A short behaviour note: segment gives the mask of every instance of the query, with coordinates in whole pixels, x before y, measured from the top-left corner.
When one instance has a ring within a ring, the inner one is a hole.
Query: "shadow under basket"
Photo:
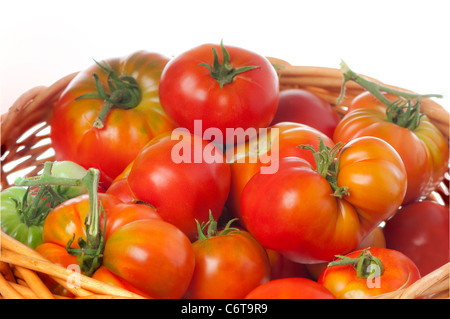
[[[41,172],[45,162],[54,160],[54,152],[51,144],[49,123],[54,105],[62,92],[78,72],[75,72],[62,78],[50,86],[40,86],[31,89],[18,98],[5,114],[1,115],[1,188],[4,189],[13,185],[15,178],[19,176],[35,176]],[[12,238],[2,231],[0,235],[0,297],[5,298],[68,298],[51,292],[42,280],[42,274],[46,274],[73,294],[73,298],[143,298],[134,293],[79,274],[73,279],[74,273],[61,266],[51,263],[32,249]],[[330,103],[341,117],[345,114],[348,103],[356,96],[365,90],[355,82],[347,82],[345,95],[340,104],[336,104],[343,81],[342,72],[338,69],[308,66],[293,66],[286,62],[275,58],[269,58],[277,71],[280,83],[280,90],[299,88],[307,90],[321,97]],[[407,288],[375,297],[388,299],[439,298],[449,299],[449,280],[450,262],[423,277]],[[449,140],[449,114],[442,106],[430,99],[422,99],[422,110]],[[442,184],[429,196],[447,206],[449,195],[448,189],[449,174],[447,173]],[[390,87],[408,92],[408,90],[388,85]],[[375,79],[363,76],[368,79],[386,85]]]

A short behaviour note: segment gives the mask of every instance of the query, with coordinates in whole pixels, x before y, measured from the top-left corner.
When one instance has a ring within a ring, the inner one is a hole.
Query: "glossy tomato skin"
[[[164,135],[153,140],[145,147],[141,151],[125,173],[121,174],[120,178],[114,181],[107,193],[112,194],[127,202],[134,202],[143,201],[153,206],[162,219],[177,226],[192,240],[196,239],[197,233],[196,218],[200,223],[208,221],[210,210],[216,220],[221,216],[229,192],[230,182],[230,169],[221,152],[211,143],[198,136],[189,133],[183,130],[178,130],[177,137],[173,135]],[[189,154],[188,158],[182,160],[178,155],[183,154]],[[181,143],[186,143],[184,150],[180,148]],[[216,154],[214,158],[208,154]]]
[[[190,241],[179,229],[161,219],[153,208],[147,205],[124,203],[114,196],[109,194],[97,194],[106,215],[105,246],[103,254],[103,265],[94,273],[93,277],[123,287],[137,293],[142,292],[141,296],[155,298],[179,298],[184,294],[193,271],[194,257]],[[44,243],[35,249],[48,259],[65,267],[78,264],[77,258],[66,251],[66,244],[75,236],[70,248],[79,248],[77,238],[86,239],[86,230],[84,221],[89,213],[89,198],[86,194],[68,201],[53,209],[44,223],[43,232]],[[147,266],[143,268],[141,263],[149,261],[154,267],[166,269],[167,273]],[[105,221],[102,217],[101,226]],[[160,282],[165,282],[161,287]]]
[[[297,157],[281,158],[278,171],[274,174],[255,174],[246,185],[242,193],[241,206],[243,221],[247,228],[264,247],[278,251],[291,260],[302,263],[318,263],[331,260],[336,254],[340,254],[353,250],[368,233],[395,212],[402,202],[406,189],[406,172],[400,157],[390,145],[379,139],[371,137],[365,137],[353,141],[345,145],[340,157],[337,185],[348,187],[348,194],[340,198],[335,196],[329,182],[321,175],[304,159]]]
[[[239,230],[234,230],[224,235],[220,235],[197,241],[192,244],[195,255],[195,268],[193,276],[185,297],[189,299],[238,299],[243,298],[254,288],[270,279],[270,264],[265,250],[248,232]]]
[[[111,234],[105,246],[103,265],[113,273],[131,284],[151,297],[164,299],[181,298],[187,289],[194,270],[195,259],[190,240],[183,232],[174,226],[162,220],[153,219],[151,220],[142,220],[129,223],[119,228]]]
[[[248,294],[244,299],[336,299],[333,294],[322,285],[310,279],[304,278],[291,277],[272,280],[257,287]]]
[[[198,64],[205,63],[212,66],[214,60],[213,47],[216,51],[219,59],[219,63],[223,63],[222,51],[220,45],[210,44],[203,44],[187,51],[170,60],[162,74],[159,92],[161,103],[166,113],[180,126],[194,132],[194,120],[202,120],[202,134],[209,128],[218,128],[225,138],[227,128],[241,128],[245,130],[249,128],[264,128],[268,126],[274,117],[278,104],[279,86],[278,77],[274,68],[266,58],[255,53],[242,48],[231,46],[225,46],[230,58],[231,68],[237,68],[251,66],[257,66],[257,68],[236,75],[230,83],[221,86],[218,81],[211,76],[209,68]]]
[[[395,250],[384,248],[371,248],[370,253],[380,259],[383,266],[383,270],[380,276],[375,278],[358,278],[355,269],[350,265],[346,265],[327,267],[322,273],[317,282],[324,286],[339,299],[356,299],[372,297],[385,293],[408,287],[416,281],[421,278],[419,270],[412,260],[402,253]],[[359,249],[346,255],[347,257],[356,258],[362,253]]]
[[[448,166],[449,150],[447,142],[442,133],[434,126],[426,115],[421,118],[419,126],[412,130],[400,126],[388,121],[386,114],[386,106],[380,102],[371,94],[365,92],[355,98],[350,105],[346,114],[336,128],[333,138],[335,142],[347,142],[352,139],[363,136],[375,136],[386,141],[396,149],[403,161],[408,174],[408,189],[403,204],[427,197],[431,191],[435,189],[443,178]],[[394,101],[399,97],[386,94],[387,99]]]
[[[448,207],[433,201],[427,200],[426,201],[414,202],[404,206],[390,219],[386,223],[383,229],[386,240],[386,247],[400,251],[410,258],[418,267],[422,276],[424,276],[450,261],[449,236],[449,211]]]
[[[266,249],[269,258],[271,269],[271,274],[270,276],[271,280],[292,277],[309,278],[310,276],[309,271],[308,273],[307,265],[299,263],[294,262],[273,249]]]
[[[173,123],[164,112],[159,104],[158,91],[160,75],[169,59],[161,54],[143,51],[138,51],[126,57],[107,59],[107,63],[118,76],[131,76],[135,78],[141,95],[138,105],[132,109],[112,109],[106,118],[104,127],[100,129],[93,126],[94,121],[105,103],[102,99],[90,98],[76,99],[84,94],[93,93],[97,91],[93,72],[98,75],[104,88],[108,93],[107,73],[96,64],[77,74],[64,91],[54,107],[51,123],[51,137],[56,160],[71,160],[86,168],[98,168],[101,173],[101,184],[106,189],[114,178],[132,161],[139,151],[149,140],[163,132],[171,130],[175,127]]]
[[[258,136],[258,138],[251,138],[248,142],[234,146],[232,157],[228,151],[227,156],[230,162],[231,178],[230,192],[227,202],[227,207],[233,217],[237,218],[241,226],[245,227],[242,217],[241,208],[241,197],[243,189],[249,180],[257,173],[262,173],[264,169],[264,174],[272,174],[278,170],[278,163],[279,159],[287,157],[300,157],[304,159],[315,169],[316,164],[311,151],[300,149],[298,145],[311,145],[317,150],[321,138],[325,145],[332,147],[334,143],[327,135],[310,126],[304,124],[291,122],[282,122],[274,125],[266,132]]]
[[[340,120],[338,113],[332,108],[331,104],[318,96],[306,90],[293,88],[295,89],[287,89],[280,92],[278,108],[275,116],[270,125],[271,126],[281,122],[294,122],[304,124],[315,128],[322,132],[332,139],[336,127]]]

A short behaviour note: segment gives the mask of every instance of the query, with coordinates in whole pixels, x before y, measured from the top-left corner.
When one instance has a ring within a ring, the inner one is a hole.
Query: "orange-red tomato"
[[[373,137],[363,137],[351,141],[342,148],[337,165],[333,156],[327,162],[328,168],[318,166],[315,170],[309,162],[299,157],[280,158],[278,171],[273,174],[256,173],[245,186],[241,198],[241,210],[244,223],[248,230],[264,247],[278,251],[291,260],[302,263],[317,263],[333,259],[334,255],[348,252],[356,248],[360,241],[374,228],[394,213],[402,203],[406,190],[406,173],[403,163],[395,150],[383,140]]]
[[[234,229],[226,233],[219,233],[213,236],[197,240],[192,244],[195,255],[195,268],[190,285],[184,298],[201,299],[234,299],[243,298],[253,289],[259,285],[266,282],[270,279],[270,265],[266,251],[254,238],[251,234],[243,230]]]
[[[108,59],[99,63],[107,63],[118,78],[123,79],[125,84],[131,83],[130,95],[135,97],[134,104],[120,109],[120,104],[129,102],[127,97],[120,99],[109,112],[103,122],[103,127],[94,126],[97,117],[104,107],[107,99],[115,99],[115,95],[119,96],[122,91],[118,90],[113,94],[107,80],[113,80],[110,72],[96,64],[77,74],[67,87],[62,93],[53,110],[51,121],[51,137],[56,160],[71,160],[86,168],[98,168],[101,173],[101,185],[107,188],[112,181],[134,158],[142,147],[155,136],[175,128],[173,123],[164,112],[159,102],[158,92],[160,75],[169,59],[159,54],[145,51],[138,51],[126,57]],[[87,94],[97,93],[96,81],[93,72],[97,75],[107,97],[77,99]]]
[[[278,168],[279,159],[293,156],[302,158],[306,160],[315,168],[315,161],[312,152],[298,148],[299,145],[304,144],[312,145],[318,150],[319,140],[320,137],[326,145],[331,147],[335,144],[327,135],[310,126],[304,124],[291,122],[282,122],[273,126],[257,138],[253,138],[246,142],[235,146],[231,151],[228,151],[227,156],[230,160],[231,178],[230,193],[227,200],[227,207],[231,215],[238,219],[238,221],[244,228],[241,211],[241,197],[243,189],[252,176],[264,169],[266,174],[274,173]],[[232,150],[232,156],[229,154]]]
[[[198,233],[195,220],[201,223],[208,221],[210,210],[217,221],[222,213],[230,189],[230,169],[219,149],[210,142],[183,130],[175,130],[178,134],[163,134],[149,142],[139,153],[135,159],[112,184],[107,193],[114,195],[125,202],[145,202],[154,207],[163,220],[171,223],[183,231],[191,240],[195,240]],[[181,152],[185,158],[177,158]]]
[[[346,114],[336,128],[333,138],[335,142],[347,142],[355,138],[363,136],[375,136],[386,141],[396,149],[405,165],[408,177],[408,187],[403,204],[419,199],[423,199],[438,186],[448,168],[449,152],[448,144],[446,139],[436,126],[434,126],[426,115],[422,116],[418,126],[410,129],[401,126],[389,120],[386,111],[388,107],[381,102],[368,92],[364,92],[355,98],[351,103]],[[386,98],[392,101],[398,100],[396,96],[385,94]]]
[[[285,278],[272,280],[255,288],[244,298],[249,299],[336,299],[333,294],[322,285],[310,279],[291,277],[289,278]]]
[[[106,215],[105,243],[99,275],[94,273],[95,278],[112,283],[116,282],[120,286],[150,298],[181,298],[185,292],[192,276],[195,261],[191,243],[184,233],[173,225],[163,221],[150,206],[139,204],[125,204],[111,194],[97,194]],[[67,251],[66,247],[71,239],[75,239],[70,246],[72,250],[80,247],[78,239],[87,240],[85,221],[90,209],[89,196],[83,195],[67,201],[52,210],[44,223],[43,232],[44,243],[37,247],[37,251],[53,262],[60,264],[65,267],[72,265],[78,265],[83,273],[83,267],[76,258]],[[102,217],[100,224],[105,225]]]
[[[368,264],[363,264],[362,271],[374,274],[368,277],[364,274],[359,275],[355,269],[356,266],[348,265],[328,266],[322,273],[317,282],[325,286],[338,299],[355,299],[371,297],[408,287],[421,277],[420,273],[414,262],[402,253],[395,250],[384,248],[371,248],[367,251],[373,256],[379,259],[381,263],[381,267],[377,265],[370,269]],[[357,258],[362,255],[362,251],[358,250],[345,255],[346,258]],[[336,259],[341,260],[342,258]]]

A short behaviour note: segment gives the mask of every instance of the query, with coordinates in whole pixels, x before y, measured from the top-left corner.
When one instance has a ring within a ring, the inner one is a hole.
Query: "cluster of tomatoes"
[[[405,287],[448,261],[448,208],[426,199],[442,180],[448,166],[448,146],[444,135],[409,101],[400,104],[401,97],[383,92],[384,103],[368,90],[353,100],[342,119],[326,101],[302,89],[280,90],[277,72],[265,57],[239,47],[204,44],[170,59],[159,54],[141,51],[126,57],[105,60],[78,74],[67,87],[54,107],[51,122],[51,139],[57,161],[65,163],[66,177],[77,178],[94,169],[99,180],[87,194],[84,188],[55,205],[39,223],[43,237],[28,242],[47,259],[64,266],[77,264],[85,274],[150,298],[357,298],[377,295]],[[5,221],[1,226],[6,232],[14,233]],[[27,199],[23,190],[18,197]]]

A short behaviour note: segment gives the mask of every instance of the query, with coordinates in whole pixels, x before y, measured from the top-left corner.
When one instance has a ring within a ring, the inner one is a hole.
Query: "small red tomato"
[[[449,236],[449,208],[436,202],[430,201],[423,201],[411,203],[402,207],[392,218],[387,221],[383,229],[386,240],[386,247],[400,251],[413,260],[420,270],[422,277],[450,261]]]
[[[285,278],[273,280],[270,281],[257,287],[248,294],[244,299],[336,299],[331,292],[327,290],[324,286],[310,279],[304,278],[297,278],[294,277],[290,278]]]
[[[338,113],[332,108],[331,104],[318,96],[306,90],[293,88],[281,91],[279,95],[279,102],[277,111],[273,120],[272,121],[271,126],[282,122],[292,122],[304,124],[317,129],[331,138],[333,137],[334,131],[340,120]]]
[[[216,223],[211,215],[208,228],[207,235],[203,235],[203,228],[199,227],[199,239],[192,244],[195,256],[195,267],[191,282],[186,294],[184,298],[197,299],[236,299],[243,298],[254,288],[270,279],[270,266],[267,254],[265,250],[248,232],[234,228],[229,228],[231,220],[222,231],[218,232]]]
[[[410,286],[421,277],[419,270],[412,260],[399,251],[385,248],[369,248],[371,249],[356,250],[344,256],[338,256],[338,260],[331,263],[328,266],[322,273],[317,282],[324,286],[339,299],[358,299],[372,297]]]

